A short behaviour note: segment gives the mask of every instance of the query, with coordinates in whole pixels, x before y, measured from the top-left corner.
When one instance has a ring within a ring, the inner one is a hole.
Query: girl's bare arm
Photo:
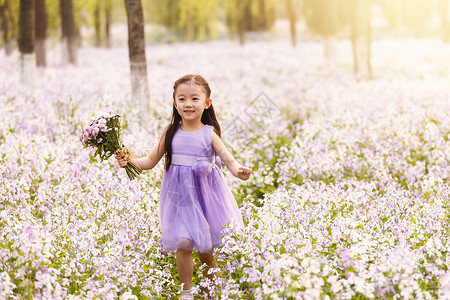
[[[225,145],[219,136],[214,132],[213,133],[212,144],[215,151],[233,175],[243,180],[247,180],[250,176],[252,172],[251,169],[241,165],[235,160],[231,154],[227,149]]]

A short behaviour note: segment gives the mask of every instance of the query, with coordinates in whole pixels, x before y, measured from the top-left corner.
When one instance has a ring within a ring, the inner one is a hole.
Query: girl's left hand
[[[239,166],[237,177],[243,180],[245,180],[249,179],[250,176],[252,172],[253,171],[249,168],[241,166],[240,168]]]

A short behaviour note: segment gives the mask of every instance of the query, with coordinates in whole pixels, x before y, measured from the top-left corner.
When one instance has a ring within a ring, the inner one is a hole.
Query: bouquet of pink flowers
[[[129,150],[123,146],[121,136],[120,115],[112,113],[105,113],[90,121],[83,128],[80,138],[84,147],[92,147],[96,149],[94,156],[98,155],[102,161],[110,158],[111,155],[115,154],[123,157],[127,154],[130,154]],[[142,170],[139,166],[128,159],[125,169],[130,180],[137,178],[142,171]]]

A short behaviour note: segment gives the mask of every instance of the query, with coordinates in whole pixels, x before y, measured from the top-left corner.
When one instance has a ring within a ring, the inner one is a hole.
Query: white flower
[[[123,294],[122,295],[120,298],[122,300],[131,300],[138,299],[134,294],[133,296],[132,292],[128,292],[130,291],[126,292]]]

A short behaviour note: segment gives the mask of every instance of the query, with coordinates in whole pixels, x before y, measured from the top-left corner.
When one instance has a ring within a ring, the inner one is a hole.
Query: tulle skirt
[[[162,232],[163,251],[170,251],[178,249],[191,250],[197,250],[202,253],[211,252],[213,247],[221,247],[224,234],[224,227],[232,220],[243,226],[241,213],[225,179],[219,168],[215,165],[209,174],[197,175],[190,166],[174,165],[172,164],[169,169],[163,176],[160,195],[160,224]]]

